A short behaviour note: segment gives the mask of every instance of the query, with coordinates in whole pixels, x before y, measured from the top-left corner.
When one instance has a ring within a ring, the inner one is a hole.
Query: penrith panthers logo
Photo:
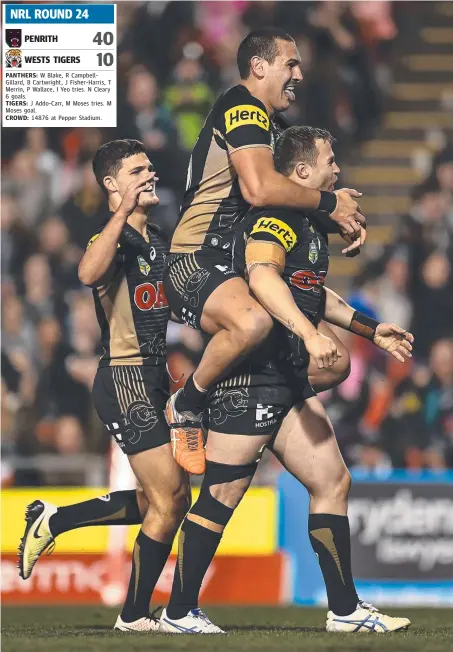
[[[7,44],[9,48],[20,48],[22,44],[22,29],[5,29],[5,39]]]

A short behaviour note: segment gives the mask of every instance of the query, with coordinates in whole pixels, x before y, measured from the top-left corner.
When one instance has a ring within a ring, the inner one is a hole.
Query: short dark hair
[[[97,181],[103,191],[107,197],[108,193],[104,185],[103,180],[106,176],[116,176],[121,167],[123,160],[137,154],[145,152],[145,148],[143,143],[137,140],[131,139],[117,139],[109,142],[101,146],[97,151],[93,159],[93,171]]]
[[[335,140],[328,130],[307,126],[294,126],[285,130],[279,139],[276,147],[274,159],[275,169],[280,173],[286,176],[289,176],[298,162],[305,162],[311,165],[316,165],[318,154],[316,143],[318,139],[328,142],[332,144]]]
[[[426,179],[421,183],[413,188],[411,192],[411,199],[415,202],[421,201],[426,195],[431,194],[436,194],[441,192],[441,188],[434,174]]]
[[[250,74],[250,61],[255,56],[262,58],[270,64],[274,62],[278,52],[278,46],[276,42],[278,39],[289,42],[294,42],[294,39],[285,31],[278,28],[269,27],[257,30],[250,33],[245,37],[239,46],[237,54],[237,63],[241,79],[247,79]]]

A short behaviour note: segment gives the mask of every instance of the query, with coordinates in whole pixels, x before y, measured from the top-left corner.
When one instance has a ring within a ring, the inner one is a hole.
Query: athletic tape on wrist
[[[317,210],[326,211],[331,214],[335,211],[337,204],[337,199],[336,195],[332,192],[324,191],[320,191],[320,201]]]
[[[352,332],[369,340],[373,341],[376,330],[379,324],[379,322],[357,311],[355,311],[353,315],[349,329]]]

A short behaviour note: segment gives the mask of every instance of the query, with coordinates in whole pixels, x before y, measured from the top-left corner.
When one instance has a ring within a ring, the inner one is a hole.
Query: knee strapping
[[[206,471],[198,499],[189,512],[207,519],[219,525],[226,526],[234,511],[234,509],[222,503],[212,496],[210,488],[215,485],[231,483],[236,480],[246,478],[254,475],[257,467],[257,462],[241,465],[229,465],[213,462],[207,460],[206,465]]]

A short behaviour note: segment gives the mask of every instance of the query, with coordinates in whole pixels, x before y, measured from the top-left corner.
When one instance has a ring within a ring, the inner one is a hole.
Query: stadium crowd
[[[184,187],[189,155],[205,117],[217,94],[237,81],[235,57],[238,43],[248,31],[271,23],[288,30],[297,40],[304,66],[304,86],[288,117],[291,122],[327,127],[336,137],[339,161],[375,130],[390,79],[392,42],[401,26],[390,2],[251,2],[239,0],[227,3],[128,2],[118,4],[118,127],[114,129],[3,129],[1,242],[2,296],[2,482],[28,484],[80,482],[80,473],[60,473],[58,467],[45,471],[15,462],[46,453],[74,456],[80,453],[104,454],[110,443],[93,411],[90,394],[99,354],[99,332],[90,291],[80,285],[77,275],[78,262],[93,231],[109,214],[91,168],[92,155],[103,142],[115,138],[138,138],[144,142],[159,173],[158,193],[161,201],[154,218],[170,235],[174,226]],[[453,468],[453,149],[450,145],[434,157],[429,177],[413,190],[410,213],[394,217],[399,226],[398,239],[351,284],[351,303],[382,321],[394,321],[415,333],[416,347],[412,363],[403,366],[382,355],[365,341],[347,333],[353,370],[345,384],[323,396],[349,466],[373,468],[412,467]],[[170,323],[168,338],[172,376],[178,379],[191,373],[205,343],[198,332]],[[266,482],[278,468],[274,462],[261,466],[258,479]],[[368,5],[380,5],[373,13],[366,10]]]

